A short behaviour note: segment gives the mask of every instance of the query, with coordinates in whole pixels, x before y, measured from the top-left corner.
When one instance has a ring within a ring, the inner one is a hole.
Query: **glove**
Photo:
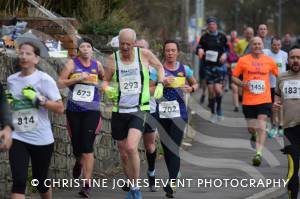
[[[114,87],[110,87],[110,86],[103,92],[105,92],[105,96],[106,95],[108,99],[112,99],[112,100],[117,98],[118,94],[117,88],[116,90]]]
[[[11,105],[14,101],[14,99],[11,93],[7,90],[5,90],[5,95],[7,99],[8,104]]]
[[[34,105],[37,105],[37,100],[38,102],[37,94],[34,88],[30,85],[28,86],[23,88],[22,91],[23,96],[28,99],[31,100]]]
[[[155,99],[160,99],[163,95],[163,90],[164,88],[162,83],[158,83],[155,89],[154,94],[155,95],[153,95]]]

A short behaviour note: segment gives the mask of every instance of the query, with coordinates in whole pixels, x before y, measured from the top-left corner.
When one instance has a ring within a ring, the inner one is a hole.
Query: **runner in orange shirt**
[[[251,53],[240,58],[234,70],[232,79],[234,83],[243,88],[243,112],[247,120],[248,130],[251,135],[252,133],[251,139],[253,146],[256,141],[256,153],[252,161],[254,166],[259,166],[261,163],[262,152],[264,144],[266,137],[266,122],[267,118],[271,115],[271,111],[272,103],[271,98],[270,85],[269,74],[272,73],[276,76],[278,75],[278,69],[276,63],[269,57],[263,54],[263,44],[262,39],[258,37],[254,37],[250,42]],[[238,79],[239,75],[243,75],[243,81]]]

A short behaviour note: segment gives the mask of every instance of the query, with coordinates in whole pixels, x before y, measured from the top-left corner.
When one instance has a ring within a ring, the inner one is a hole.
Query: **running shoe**
[[[149,186],[150,192],[156,192],[157,190],[157,188],[155,186],[155,176],[150,176],[148,173]]]
[[[127,182],[123,184],[125,185],[121,187],[123,191],[128,192],[130,191],[130,187],[129,182],[128,184]]]
[[[219,121],[223,121],[224,120],[224,116],[222,110],[217,110],[217,120]]]
[[[80,162],[80,159],[76,160],[76,161],[73,168],[72,173],[74,179],[79,179],[80,175],[81,177],[82,170],[82,166]]]
[[[82,188],[78,194],[84,198],[89,198],[91,189],[90,187],[86,185],[87,186],[82,187]]]
[[[171,186],[169,182],[166,187],[163,188],[166,193],[166,197],[169,198],[174,198],[175,188],[175,186]]]
[[[234,112],[239,112],[239,107],[235,107],[234,110]]]
[[[210,122],[212,123],[216,123],[218,120],[218,116],[216,114],[212,114],[210,118]]]
[[[274,126],[270,129],[269,130],[268,132],[267,130],[268,138],[274,138],[278,133],[278,128]]]
[[[279,137],[283,137],[284,135],[284,131],[281,127],[281,129],[278,129],[278,135]]]
[[[140,190],[139,189],[137,190],[130,190],[130,192],[128,192],[131,196],[131,198],[126,197],[125,199],[142,199],[142,194]]]
[[[252,162],[253,166],[257,166],[256,167],[260,166],[262,159],[261,155],[259,154],[257,154],[253,157]]]

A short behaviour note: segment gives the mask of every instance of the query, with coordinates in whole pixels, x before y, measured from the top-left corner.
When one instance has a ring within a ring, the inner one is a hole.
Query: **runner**
[[[11,134],[13,129],[12,120],[12,116],[8,105],[8,101],[11,99],[11,95],[7,101],[8,96],[7,99],[5,93],[5,92],[1,83],[0,84],[0,123],[1,127],[0,134],[0,152],[3,152],[9,150],[10,146],[11,146],[12,142]]]
[[[248,48],[250,40],[252,39],[254,35],[254,31],[253,28],[249,27],[247,27],[246,29],[245,27],[244,35],[244,39],[239,40],[234,50],[235,50],[235,51],[239,57],[243,56],[251,51],[250,50],[249,48]]]
[[[7,82],[11,105],[13,112],[13,123],[15,130],[12,135],[13,143],[9,153],[9,158],[13,182],[11,199],[25,199],[25,194],[28,172],[29,160],[31,160],[32,172],[32,178],[36,179],[40,182],[37,187],[42,199],[52,199],[52,189],[45,185],[44,181],[48,178],[48,171],[54,147],[54,140],[48,115],[48,110],[57,113],[63,113],[64,109],[60,94],[55,82],[49,75],[36,69],[36,65],[39,60],[40,50],[34,43],[26,42],[19,45],[19,64],[21,71],[9,76]]]
[[[268,35],[268,28],[266,24],[260,24],[258,27],[257,31],[258,35],[256,36],[258,36],[263,40],[264,48],[265,49],[271,49],[271,39]]]
[[[278,66],[279,74],[285,72],[286,70],[287,61],[288,57],[287,53],[281,50],[281,39],[277,37],[273,37],[271,40],[271,50],[268,49],[264,49],[264,53],[269,56],[273,58],[277,65]],[[272,114],[271,120],[272,126],[268,132],[268,136],[271,138],[277,135],[283,136],[283,131],[282,127],[280,123],[281,119],[281,114]],[[275,91],[276,83],[276,77],[271,74],[270,77],[271,92],[272,102],[274,102]]]
[[[173,40],[167,40],[164,44],[163,48],[164,56],[164,63],[165,75],[166,77],[164,81],[165,88],[164,90],[163,99],[159,101],[159,104],[157,108],[158,116],[161,126],[158,131],[160,136],[161,142],[164,152],[165,161],[169,174],[169,183],[164,189],[168,198],[172,198],[175,190],[175,186],[172,182],[177,179],[180,169],[180,161],[179,150],[184,134],[184,130],[188,120],[188,115],[186,105],[184,101],[184,93],[192,93],[198,89],[198,85],[194,77],[191,69],[187,66],[177,61],[180,49],[179,48],[179,44]],[[157,79],[156,74],[151,73],[151,85],[154,86]]]
[[[150,99],[150,114],[147,118],[147,123],[146,123],[144,132],[143,137],[143,142],[145,147],[148,166],[147,177],[148,175],[149,184],[149,188],[151,192],[156,192],[157,188],[155,186],[155,162],[157,153],[156,148],[155,142],[156,136],[156,128],[154,123],[153,120],[155,117],[156,107],[157,105],[155,100],[152,96]],[[135,46],[139,48],[144,48],[149,49],[149,45],[147,41],[143,39],[139,40],[137,40]],[[150,66],[150,73],[154,70],[156,70],[154,68]]]
[[[69,87],[70,91],[68,97],[66,114],[68,127],[69,132],[73,149],[73,153],[76,159],[73,169],[73,178],[77,179],[82,175],[83,179],[91,179],[94,166],[94,159],[93,148],[95,137],[99,133],[101,126],[100,101],[99,83],[99,79],[102,80],[104,75],[104,71],[100,62],[92,58],[93,54],[93,44],[91,40],[87,38],[79,39],[78,46],[78,56],[67,63],[60,76],[58,82],[60,88]],[[82,187],[79,193],[82,197],[89,197],[91,188],[87,181]]]
[[[199,49],[198,54],[199,58],[204,60],[204,63],[206,71],[206,81],[208,85],[209,97],[209,106],[211,110],[211,116],[210,121],[213,123],[223,119],[223,115],[221,106],[222,100],[223,89],[224,77],[224,64],[227,58],[226,52],[228,51],[227,41],[226,36],[218,31],[217,22],[216,18],[210,16],[207,20],[208,32],[203,35],[200,40],[199,45]],[[215,102],[218,104],[215,110]]]
[[[283,125],[285,138],[284,139],[285,146],[283,151],[288,157],[288,189],[289,199],[297,199],[299,187],[299,178],[298,174],[299,168],[300,142],[300,138],[299,134],[300,130],[300,47],[296,47],[291,49],[289,53],[289,64],[290,68],[287,72],[283,73],[278,77],[277,82],[275,97],[275,102],[273,105],[273,112],[278,113],[283,109]]]
[[[243,112],[247,121],[249,134],[253,135],[251,137],[252,145],[255,140],[256,142],[256,153],[253,159],[253,165],[258,167],[261,163],[262,152],[266,136],[266,122],[267,118],[271,115],[271,104],[270,81],[269,74],[272,73],[275,75],[278,75],[278,69],[275,62],[269,57],[263,54],[263,46],[262,39],[258,37],[254,37],[250,43],[251,50],[251,54],[245,55],[244,57],[240,58],[233,72],[233,82],[239,86],[243,88]],[[243,74],[243,82],[238,77]],[[257,133],[257,139],[255,138]]]
[[[136,34],[134,30],[127,28],[120,31],[119,36],[120,50],[116,52],[107,59],[107,73],[106,78],[103,84],[103,89],[108,97],[112,99],[114,103],[111,122],[112,136],[117,142],[122,162],[123,169],[126,176],[133,184],[130,191],[125,198],[131,198],[138,199],[142,198],[141,192],[136,182],[140,174],[140,160],[138,150],[138,145],[144,131],[144,125],[147,114],[150,110],[149,99],[150,101],[149,80],[149,65],[153,66],[158,72],[158,85],[155,90],[154,95],[156,99],[162,97],[163,91],[163,87],[162,83],[164,76],[163,66],[151,51],[134,47],[136,38]],[[112,79],[112,86],[108,85]]]

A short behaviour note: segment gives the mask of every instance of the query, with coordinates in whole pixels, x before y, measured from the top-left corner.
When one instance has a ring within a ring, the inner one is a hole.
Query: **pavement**
[[[282,138],[270,139],[266,140],[266,147],[263,153],[264,158],[260,167],[253,167],[251,161],[255,151],[251,148],[249,140],[250,136],[247,131],[241,111],[237,113],[233,112],[233,106],[231,100],[231,91],[224,94],[223,108],[225,120],[217,124],[213,124],[208,121],[209,113],[207,107],[207,101],[202,105],[198,104],[199,94],[195,94],[190,100],[189,107],[196,113],[192,115],[188,131],[195,136],[190,146],[184,146],[181,152],[182,159],[180,184],[177,190],[175,197],[179,199],[196,199],[200,198],[219,199],[257,199],[261,198],[272,199],[287,199],[286,189],[283,186],[287,171],[287,157],[280,152],[282,145]],[[117,199],[125,198],[126,193],[119,188],[113,188],[112,182],[124,177],[121,175],[106,179],[108,183],[93,189],[90,198]],[[58,199],[68,199],[79,198],[77,193],[80,188],[69,188],[67,189],[55,189],[53,193],[53,198]],[[156,175],[158,179],[158,185],[162,185],[165,181],[168,175],[163,158],[156,161]],[[158,192],[149,192],[147,187],[142,187],[143,199],[157,199],[166,198],[162,188],[159,188]],[[143,161],[141,171],[141,179],[146,178],[147,164]],[[35,194],[30,198],[38,198]]]

